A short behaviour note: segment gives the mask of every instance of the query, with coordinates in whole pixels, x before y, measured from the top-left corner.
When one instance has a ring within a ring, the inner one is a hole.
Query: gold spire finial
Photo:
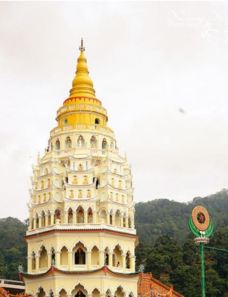
[[[83,42],[83,38],[81,38],[81,43],[79,49],[81,52],[85,51],[84,43]]]
[[[70,97],[84,97],[95,98],[95,91],[93,87],[93,83],[90,77],[89,78],[89,73],[87,63],[87,61],[84,54],[85,49],[82,37],[81,39],[81,43],[79,48],[80,52],[80,55],[77,61],[76,75],[72,83],[72,87],[70,91]]]

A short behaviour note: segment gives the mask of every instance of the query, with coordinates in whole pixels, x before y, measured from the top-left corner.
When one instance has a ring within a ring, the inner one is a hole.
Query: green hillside
[[[7,217],[9,218],[0,219],[0,278],[18,279],[18,275],[17,271],[18,269],[18,265],[21,264],[25,267],[26,261],[26,247],[24,237],[27,226],[19,220],[15,218]]]
[[[167,200],[169,199],[159,199],[142,203],[137,203],[135,207],[136,208],[135,219],[137,230],[141,243],[152,244],[157,237],[164,235],[166,235],[178,241],[184,241],[189,233],[187,225],[188,219],[194,206],[199,204],[205,206],[208,210],[216,227],[224,226],[228,226],[228,190],[222,190],[222,191],[204,198],[197,197],[191,203],[183,203]]]

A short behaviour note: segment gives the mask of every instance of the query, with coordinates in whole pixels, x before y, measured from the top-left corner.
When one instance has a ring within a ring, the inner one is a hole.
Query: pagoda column
[[[68,212],[66,210],[64,213],[64,222],[62,223],[67,224],[68,222]]]
[[[48,225],[48,215],[46,213],[45,218],[45,227],[49,226]]]
[[[112,253],[110,252],[108,253],[109,257],[109,266],[108,264],[109,267],[113,267],[112,262]]]
[[[72,255],[73,255],[72,251],[68,251],[68,264],[69,270],[72,270],[73,268],[73,260]]]
[[[52,256],[51,252],[48,252],[48,267],[49,269],[52,265],[52,258],[51,260]]]
[[[42,217],[40,216],[39,215],[38,224],[38,228],[41,228],[42,221]]]
[[[86,254],[87,266],[88,271],[91,267],[91,251],[88,251]]]
[[[85,211],[84,214],[84,223],[87,224],[88,222],[88,218],[87,211]]]
[[[131,256],[133,257],[130,257],[130,267],[131,271],[135,271],[135,256]]]
[[[126,256],[124,254],[121,256],[121,260],[122,264],[121,262],[123,270],[125,270],[126,266]]]
[[[28,272],[31,273],[32,269],[32,256],[28,256],[27,258],[28,268]]]
[[[51,215],[51,225],[54,225],[54,212],[52,210]]]
[[[121,220],[120,227],[123,227],[123,216],[122,214],[120,218]]]
[[[38,271],[39,269],[39,255],[36,255],[35,262],[36,263],[35,270]]]
[[[102,268],[104,265],[104,251],[99,251],[99,264]]]
[[[76,211],[73,211],[73,224],[74,224],[78,223],[76,221]]]
[[[56,251],[56,257],[55,266],[59,268],[60,266],[60,251]]]

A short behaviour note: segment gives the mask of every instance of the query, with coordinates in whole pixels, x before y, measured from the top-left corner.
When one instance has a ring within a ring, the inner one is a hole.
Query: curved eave
[[[63,274],[64,275],[84,275],[93,274],[98,272],[102,272],[104,275],[108,274],[116,276],[130,278],[134,277],[138,277],[139,273],[136,272],[132,273],[125,273],[117,272],[113,271],[106,266],[104,266],[98,269],[93,270],[81,271],[67,271],[59,269],[56,267],[52,266],[46,271],[42,273],[34,274],[24,273],[20,273],[20,277],[24,280],[25,279],[33,279],[49,275]]]
[[[133,234],[125,232],[118,231],[105,229],[101,228],[101,229],[73,229],[68,228],[70,229],[58,229],[46,230],[42,231],[42,230],[38,233],[30,234],[26,234],[24,238],[27,239],[36,238],[40,236],[47,235],[55,233],[95,233],[99,232],[106,233],[110,234],[115,235],[133,238],[137,241],[138,240],[138,236],[135,234]]]

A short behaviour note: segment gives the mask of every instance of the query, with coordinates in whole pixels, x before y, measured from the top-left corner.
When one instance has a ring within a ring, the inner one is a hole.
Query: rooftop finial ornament
[[[192,233],[196,236],[194,239],[195,243],[200,246],[201,266],[201,285],[202,297],[206,297],[205,273],[204,252],[204,245],[209,243],[209,237],[212,235],[213,231],[213,225],[210,219],[209,213],[208,213],[207,209],[200,205],[195,207],[192,211],[192,214],[189,220],[189,227]]]
[[[84,42],[83,43],[83,38],[81,38],[81,43],[79,49],[81,52],[85,51]]]

